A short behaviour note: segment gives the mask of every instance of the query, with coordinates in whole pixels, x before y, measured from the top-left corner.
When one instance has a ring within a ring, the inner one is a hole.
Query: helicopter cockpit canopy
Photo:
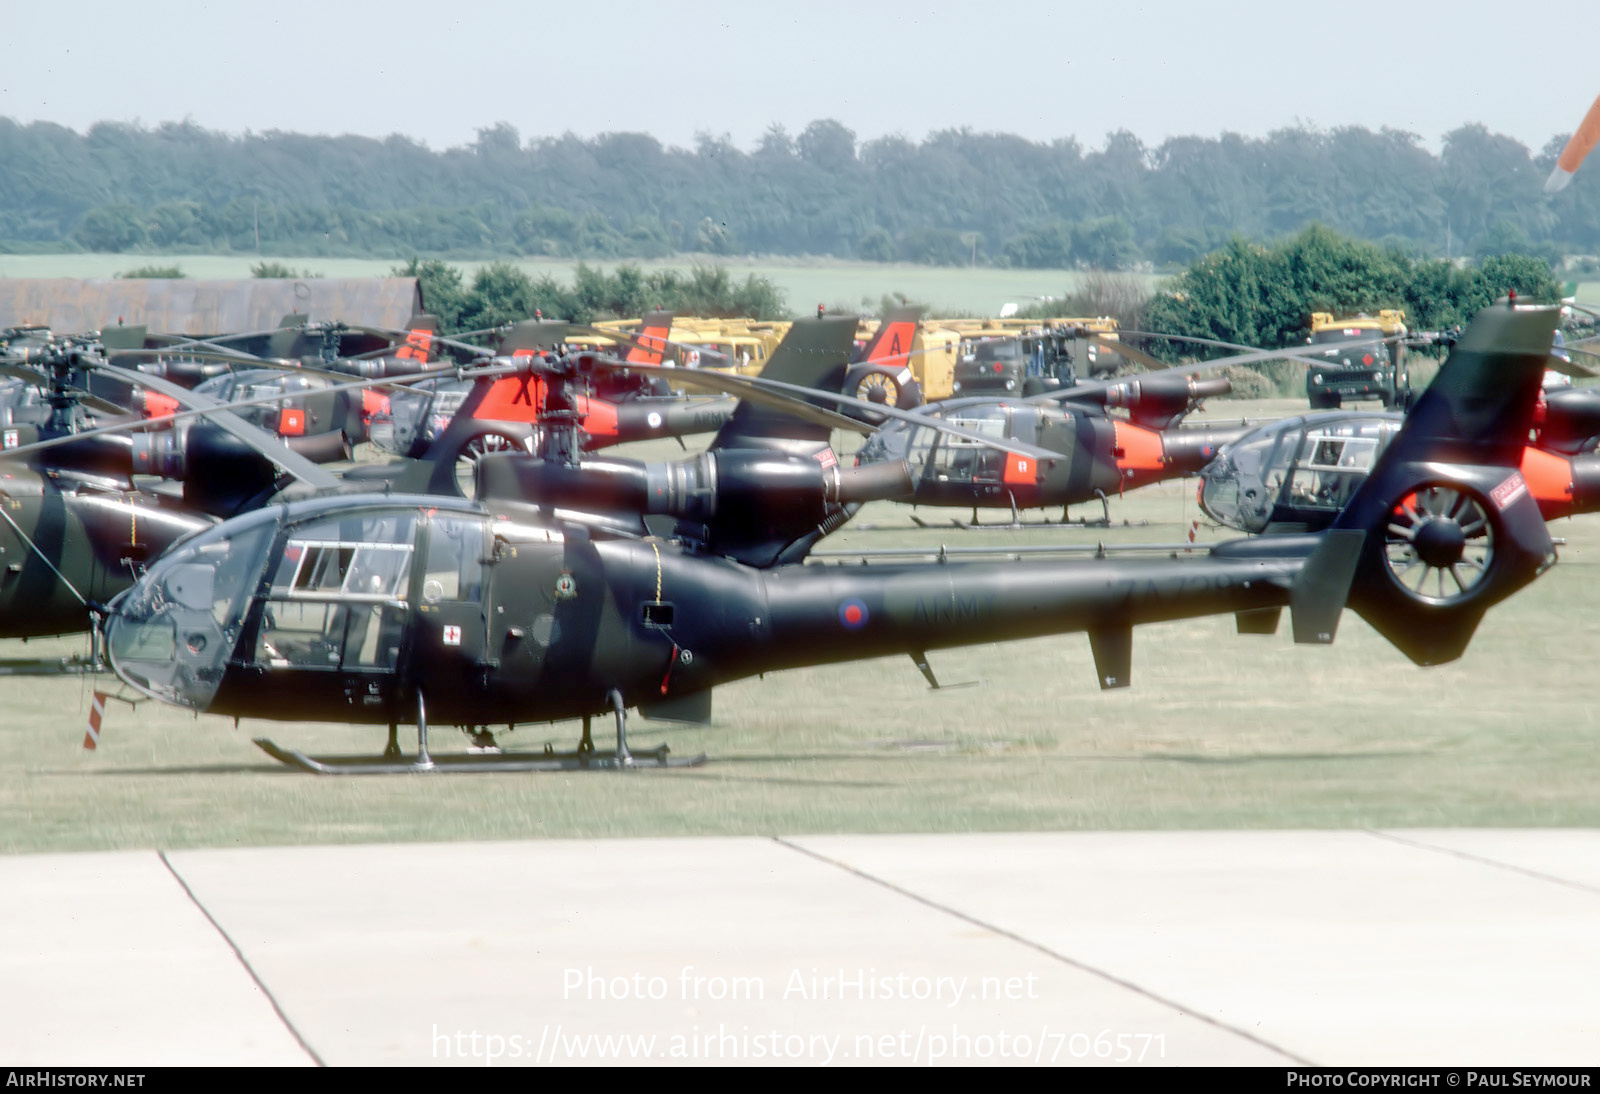
[[[269,369],[252,369],[242,372],[225,374],[205,381],[194,387],[197,393],[210,396],[222,402],[263,399],[282,395],[286,400],[326,385],[312,377]],[[239,408],[236,413],[251,423],[270,429],[277,426],[279,406],[273,403]]]
[[[370,440],[379,448],[397,455],[418,456],[448,428],[455,414],[471,390],[473,381],[440,378],[394,388],[387,396],[387,409],[373,418]]]
[[[153,565],[142,580],[114,601],[106,626],[110,661],[120,676],[139,689],[160,699],[196,709],[205,709],[221,680],[223,667],[241,633],[244,611],[279,522],[280,510],[262,510],[212,528],[179,545]]]
[[[251,665],[262,671],[311,670],[349,675],[392,674],[397,668],[405,625],[414,604],[477,600],[483,592],[486,515],[470,506],[452,506],[446,499],[430,498],[425,506],[382,496],[368,505],[332,498],[266,509],[233,519],[178,545],[112,605],[106,631],[112,666],[125,681],[156,698],[202,711],[209,708],[231,663]],[[413,566],[420,550],[428,557],[425,565]]]
[[[906,459],[913,474],[943,481],[966,480],[981,476],[993,465],[996,475],[1004,465],[1005,453],[970,439],[940,432],[928,426],[892,421],[866,440],[858,454],[858,464]],[[1013,408],[990,400],[971,400],[947,403],[941,407],[930,408],[928,415],[996,440],[1003,440],[1013,435],[1010,425]]]
[[[1264,532],[1270,524],[1296,524],[1310,531],[1325,526],[1347,503],[1404,422],[1399,414],[1333,413],[1290,418],[1271,423],[1226,446],[1204,471],[1199,503],[1209,517],[1221,524],[1248,533]]]

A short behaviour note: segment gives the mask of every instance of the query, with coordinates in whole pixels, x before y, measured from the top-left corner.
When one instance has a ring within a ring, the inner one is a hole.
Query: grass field
[[[835,311],[877,310],[884,294],[902,293],[912,301],[928,304],[934,312],[994,315],[1009,301],[1025,307],[1039,297],[1064,295],[1082,274],[1073,271],[941,268],[906,264],[881,264],[827,260],[780,260],[705,257],[703,263],[725,265],[736,278],[753,275],[769,278],[781,289],[795,314],[811,313],[818,302]],[[248,255],[141,256],[117,254],[52,254],[44,255],[0,255],[0,278],[108,277],[139,267],[177,265],[190,277],[200,279],[246,278],[259,258]],[[324,258],[272,258],[297,270],[308,270],[330,277],[365,277],[387,275],[398,263],[394,260]],[[545,274],[570,283],[575,260],[521,260],[513,263],[535,277]],[[633,262],[644,268],[688,268],[694,259]],[[485,262],[454,262],[468,277]],[[612,270],[620,263],[591,261],[589,265]],[[1146,277],[1152,285],[1160,278]]]
[[[669,741],[675,753],[710,753],[703,768],[665,771],[323,779],[282,770],[249,743],[257,735],[310,751],[363,752],[381,748],[382,730],[195,717],[152,703],[110,706],[100,750],[81,751],[88,680],[0,678],[0,851],[586,836],[1092,829],[1600,825],[1600,702],[1593,689],[1600,614],[1600,516],[1558,522],[1551,532],[1567,539],[1559,564],[1530,589],[1490,612],[1464,659],[1443,667],[1418,669],[1349,612],[1332,648],[1293,646],[1286,619],[1277,637],[1236,636],[1228,617],[1139,629],[1131,690],[1098,691],[1085,637],[1077,635],[935,653],[931,663],[944,682],[975,685],[932,692],[908,660],[893,659],[774,674],[717,689],[713,725],[699,730],[634,721],[635,744]],[[879,502],[823,546],[862,548],[914,543],[1180,542],[1198,514],[1190,481],[1144,489],[1113,502],[1113,518],[1138,523],[1106,530],[918,531],[904,508]],[[502,739],[511,748],[573,743],[577,724],[525,727]],[[1226,403],[1216,416],[1280,417],[1304,402]],[[82,650],[82,638],[0,646],[0,657]],[[435,733],[436,751],[464,747],[465,740],[446,727]],[[676,445],[647,453],[670,458]]]

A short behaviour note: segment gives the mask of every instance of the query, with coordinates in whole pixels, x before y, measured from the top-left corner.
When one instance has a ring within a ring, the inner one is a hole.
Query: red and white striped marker
[[[1192,544],[1196,542],[1196,536],[1198,527],[1200,522],[1197,520],[1193,520],[1188,531],[1188,542]]]
[[[82,746],[84,750],[96,750],[99,738],[107,695],[96,690],[93,694],[92,706]]]

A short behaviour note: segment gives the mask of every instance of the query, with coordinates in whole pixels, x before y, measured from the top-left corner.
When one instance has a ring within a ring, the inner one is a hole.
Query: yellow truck
[[[1307,367],[1306,386],[1308,400],[1313,410],[1336,409],[1347,399],[1378,399],[1386,409],[1404,406],[1409,389],[1409,376],[1404,362],[1405,314],[1402,309],[1384,309],[1375,318],[1364,314],[1337,319],[1331,312],[1312,313],[1308,343],[1320,361]]]

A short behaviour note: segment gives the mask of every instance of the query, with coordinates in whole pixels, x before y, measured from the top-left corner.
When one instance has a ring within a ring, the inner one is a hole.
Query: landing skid
[[[495,754],[433,754],[429,763],[421,764],[410,758],[393,759],[380,756],[337,756],[311,757],[298,750],[281,748],[269,739],[259,738],[253,742],[275,760],[298,770],[321,775],[518,772],[541,771],[613,770],[631,768],[671,768],[700,766],[708,760],[705,754],[692,757],[670,757],[667,744],[649,750],[633,750],[620,763],[614,750],[590,751],[503,752]]]
[[[626,737],[626,714],[622,694],[614,690],[608,694],[616,721],[617,745],[615,750],[596,751],[591,737],[591,716],[583,716],[583,737],[577,749],[560,753],[548,744],[542,753],[506,752],[499,748],[486,728],[471,734],[475,746],[466,754],[430,755],[427,744],[428,729],[424,699],[419,691],[417,699],[418,752],[414,758],[406,758],[397,744],[397,725],[390,724],[388,746],[380,756],[350,756],[310,757],[297,750],[281,748],[269,739],[257,738],[253,742],[271,757],[298,770],[321,775],[434,773],[439,771],[468,773],[537,771],[616,770],[659,767],[666,768],[699,766],[707,761],[705,753],[692,757],[670,757],[667,744],[639,751],[630,750]]]
[[[1102,514],[1098,519],[1084,518],[1069,519],[1068,507],[1064,505],[1061,519],[1052,521],[1048,520],[1026,522],[1021,519],[1019,507],[1013,494],[1008,493],[1012,517],[1009,522],[986,523],[979,521],[977,507],[973,508],[972,520],[965,522],[952,519],[948,526],[963,530],[1009,530],[1086,528],[1090,527],[1109,528],[1113,526],[1109,511],[1108,496],[1097,488],[1094,493],[1102,508]],[[926,529],[942,528],[946,525],[928,523],[913,513],[910,519],[919,527]],[[1123,521],[1120,527],[1135,527],[1148,525],[1148,521],[1134,522]]]
[[[1147,527],[1150,521],[1134,521],[1112,522],[1108,520],[1080,518],[1068,520],[989,522],[951,520],[947,525],[925,522],[913,516],[912,520],[924,529],[935,529],[954,528],[967,531],[982,530],[1071,529],[1125,527]]]

